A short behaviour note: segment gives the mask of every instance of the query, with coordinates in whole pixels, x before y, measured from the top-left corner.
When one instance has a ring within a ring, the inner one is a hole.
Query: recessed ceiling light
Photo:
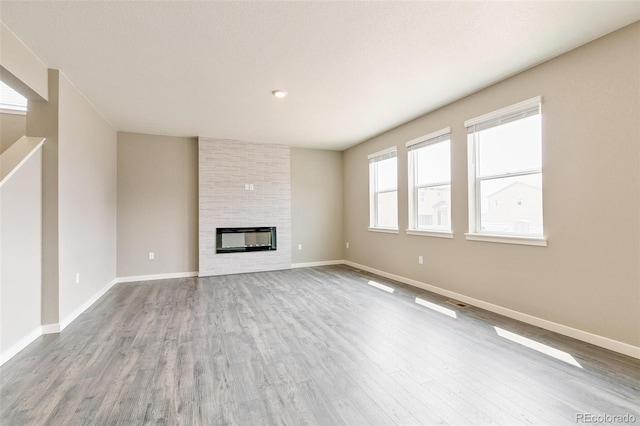
[[[272,93],[275,97],[282,98],[286,97],[288,94],[288,92],[287,91],[278,89],[279,90],[276,90],[272,91]]]

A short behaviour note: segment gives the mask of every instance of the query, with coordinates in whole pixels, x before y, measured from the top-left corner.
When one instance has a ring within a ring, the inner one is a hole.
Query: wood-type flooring
[[[633,419],[640,425],[640,361],[476,308],[458,308],[443,297],[341,265],[271,272],[118,284],[60,334],[42,336],[0,368],[0,425],[306,425],[432,425],[576,425],[591,420]],[[369,280],[391,287],[393,294],[369,285]],[[538,351],[546,345],[554,356]]]

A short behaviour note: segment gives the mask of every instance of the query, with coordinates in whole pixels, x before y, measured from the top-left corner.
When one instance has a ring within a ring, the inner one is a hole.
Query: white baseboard
[[[199,272],[182,272],[180,273],[169,273],[165,274],[145,275],[136,276],[120,277],[116,279],[117,283],[137,282],[142,281],[162,280],[167,279],[197,277]]]
[[[328,261],[321,261],[311,262],[299,263],[295,263],[291,265],[291,268],[295,268],[314,267],[319,266],[338,265],[343,264],[346,262],[343,260],[332,260]]]
[[[477,299],[411,279],[379,270],[349,261],[343,261],[346,265],[363,270],[397,281],[435,293],[464,302],[477,307],[548,330],[629,356],[640,359],[640,347],[635,346],[622,342],[540,318]]]
[[[91,306],[111,288],[119,281],[114,279],[96,293],[89,299],[84,303],[64,318],[60,323],[59,327],[60,331],[64,330],[67,326]]]
[[[60,325],[59,323],[55,323],[53,324],[47,324],[42,326],[42,334],[52,334],[59,333],[61,330]]]
[[[0,354],[0,365],[2,365],[25,348],[35,340],[42,335],[42,327],[38,326],[14,344],[7,349],[2,351]]]
[[[40,326],[29,333],[9,348],[0,352],[0,365],[2,365],[31,343],[41,335],[59,333],[96,302],[110,289],[116,284],[122,282],[128,282],[187,277],[192,277],[197,276],[197,272],[189,272],[185,273],[178,273],[140,276],[116,278],[110,282],[96,293],[84,303],[64,318],[60,323],[48,324]]]

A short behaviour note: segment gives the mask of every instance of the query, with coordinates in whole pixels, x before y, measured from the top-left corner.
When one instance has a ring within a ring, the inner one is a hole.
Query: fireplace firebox
[[[252,252],[255,251],[272,251],[277,249],[276,227],[237,227],[233,228],[216,228],[216,253]]]

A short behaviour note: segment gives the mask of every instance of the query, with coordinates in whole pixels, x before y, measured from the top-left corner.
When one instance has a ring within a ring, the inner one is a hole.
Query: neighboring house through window
[[[397,231],[398,225],[397,184],[397,152],[395,146],[388,149],[369,155],[370,209],[370,230],[393,230]]]
[[[450,127],[407,142],[409,171],[409,231],[451,233],[451,190]]]
[[[541,129],[541,98],[537,97],[465,122],[468,132],[469,174],[469,236],[480,235],[488,235],[537,239],[543,240],[544,231],[543,227]]]

